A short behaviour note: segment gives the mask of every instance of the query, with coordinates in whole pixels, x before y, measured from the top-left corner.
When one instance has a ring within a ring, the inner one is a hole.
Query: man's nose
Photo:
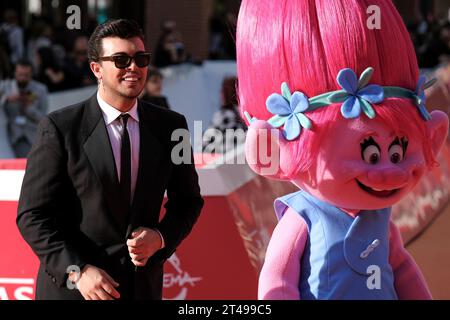
[[[410,175],[407,171],[401,168],[393,166],[385,167],[375,168],[369,170],[367,176],[369,181],[373,186],[395,188],[400,187],[407,182]]]
[[[131,59],[131,63],[130,64],[127,68],[127,70],[138,70],[139,68],[136,64],[135,60],[133,59]]]

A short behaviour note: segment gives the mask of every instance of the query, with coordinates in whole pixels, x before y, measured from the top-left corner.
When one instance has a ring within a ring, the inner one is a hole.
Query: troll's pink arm
[[[390,254],[389,261],[393,270],[395,279],[394,282],[395,288],[399,299],[404,300],[426,300],[433,299],[424,278],[419,268],[411,256],[404,247],[399,230],[391,220],[390,225]]]
[[[259,277],[258,294],[258,299],[285,300],[296,300],[300,299],[299,289],[300,267],[301,258],[303,254],[308,235],[307,225],[298,213],[288,208],[274,230],[267,250],[264,264]]]

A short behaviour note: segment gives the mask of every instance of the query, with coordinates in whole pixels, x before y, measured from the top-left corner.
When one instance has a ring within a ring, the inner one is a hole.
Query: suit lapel
[[[149,108],[149,106],[145,106],[141,103],[138,103],[139,123],[140,140],[139,163],[138,173],[130,217],[126,236],[129,237],[134,228],[139,227],[139,215],[150,214],[149,201],[149,194],[151,194],[153,188],[152,185],[155,180],[155,176],[158,172],[159,163],[161,159],[162,147],[155,135],[153,130],[158,130],[156,123],[156,119],[152,119]]]
[[[105,123],[99,106],[97,101],[96,94],[89,100],[83,120],[84,127],[81,129],[86,133],[87,137],[83,146],[86,155],[98,179],[102,185],[104,190],[103,195],[105,198],[113,219],[116,223],[119,230],[123,230],[126,223],[122,217],[124,217],[123,213],[125,209],[121,200],[119,185],[115,163],[111,145]]]

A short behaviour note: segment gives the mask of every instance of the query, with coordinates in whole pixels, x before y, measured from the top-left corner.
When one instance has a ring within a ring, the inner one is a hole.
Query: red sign
[[[242,240],[234,220],[226,195],[221,196],[205,196],[205,205],[201,215],[192,232],[166,264],[163,282],[164,289],[163,294],[164,299],[256,299],[257,291],[257,273],[251,264]],[[11,190],[15,188],[20,189],[21,180],[24,172],[25,164],[24,160],[9,161],[0,163],[0,300],[34,299],[35,289],[35,282],[38,266],[38,259],[21,236],[15,223],[19,190]],[[14,197],[16,200],[7,200]]]

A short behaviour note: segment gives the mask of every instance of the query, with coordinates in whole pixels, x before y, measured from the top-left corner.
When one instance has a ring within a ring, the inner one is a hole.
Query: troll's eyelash
[[[406,155],[406,151],[408,146],[408,141],[406,137],[402,137],[400,140],[404,155],[405,153]]]
[[[362,150],[366,149],[368,146],[373,145],[377,147],[380,151],[380,147],[379,146],[373,138],[371,135],[370,137],[363,140],[360,144]]]
[[[361,149],[361,158],[364,159],[364,151],[365,151],[367,147],[372,146],[372,145],[376,147],[380,153],[380,149],[381,150],[379,146],[373,138],[371,135],[370,137],[365,139],[360,143]]]
[[[401,146],[403,151],[403,154],[405,154],[407,149],[408,144],[408,140],[404,137],[403,137],[399,139],[399,137],[396,137],[390,145],[389,148],[389,150],[392,146],[397,145]]]

